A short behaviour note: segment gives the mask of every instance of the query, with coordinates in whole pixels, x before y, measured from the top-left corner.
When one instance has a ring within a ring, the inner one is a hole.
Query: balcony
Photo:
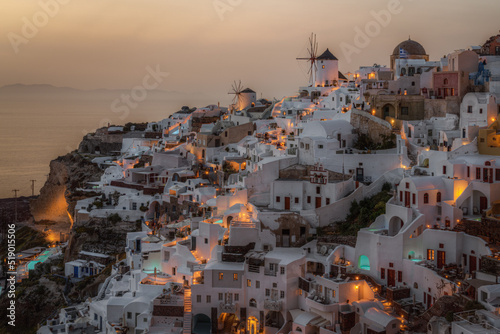
[[[277,275],[277,271],[268,269],[265,269],[264,274],[266,276],[272,276],[276,277]]]
[[[278,300],[265,299],[264,302],[264,309],[267,310],[272,311],[276,311],[278,312],[282,310],[282,302]]]
[[[219,307],[219,313],[236,313],[238,305],[236,304],[238,303],[228,303],[220,302]]]
[[[319,296],[314,296],[311,298],[306,298],[306,305],[313,308],[323,312],[327,312],[329,313],[334,312],[336,307],[337,303],[334,302],[324,298],[325,297]]]

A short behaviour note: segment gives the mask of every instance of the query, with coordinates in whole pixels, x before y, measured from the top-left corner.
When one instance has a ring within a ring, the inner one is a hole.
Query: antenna
[[[310,67],[308,71],[310,84],[312,86],[314,86],[315,82],[315,73],[317,69],[316,60],[317,62],[317,56],[318,44],[316,40],[316,35],[312,32],[309,38],[309,46],[307,49],[309,56],[308,58],[297,58],[297,60],[306,60],[310,62]]]
[[[34,183],[35,185],[36,180],[32,179],[33,180],[30,180],[32,184],[31,186],[32,192],[32,196],[35,196],[34,191],[35,193]]]
[[[15,221],[13,222],[17,223],[17,193],[21,190],[15,189],[11,190],[15,193]]]

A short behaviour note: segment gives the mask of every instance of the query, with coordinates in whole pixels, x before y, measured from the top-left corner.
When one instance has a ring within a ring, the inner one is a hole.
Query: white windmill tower
[[[234,94],[233,102],[231,106],[230,105],[231,112],[236,111],[242,110],[251,106],[255,105],[257,99],[256,92],[249,88],[244,89],[240,80],[237,84],[235,80],[232,86],[232,91],[227,94]]]
[[[297,60],[307,60],[310,64],[308,72],[309,76],[309,85],[313,87],[315,86],[316,81],[317,63],[316,65],[317,60],[317,56],[318,44],[316,40],[316,35],[312,32],[309,38],[309,45],[307,49],[308,53],[308,57],[302,58],[297,58]]]

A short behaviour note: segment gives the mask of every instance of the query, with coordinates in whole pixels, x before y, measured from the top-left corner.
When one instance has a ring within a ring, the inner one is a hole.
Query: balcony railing
[[[282,302],[278,300],[265,299],[264,302],[264,308],[265,310],[276,311],[281,311],[282,309]]]
[[[264,272],[265,276],[275,276],[273,277],[277,276],[277,271],[267,269],[266,268]]]
[[[221,302],[219,305],[219,312],[222,313],[236,313],[237,309],[237,304],[235,303],[227,303]]]

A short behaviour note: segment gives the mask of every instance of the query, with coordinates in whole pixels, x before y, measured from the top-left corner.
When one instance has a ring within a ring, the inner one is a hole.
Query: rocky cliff
[[[79,194],[75,189],[85,186],[86,182],[99,180],[103,172],[99,167],[88,159],[76,152],[73,152],[51,161],[50,166],[50,172],[47,180],[42,188],[39,197],[31,201],[30,209],[34,217],[35,221],[46,220],[70,223],[70,218],[67,212],[72,212],[77,200],[81,198],[85,194]]]

